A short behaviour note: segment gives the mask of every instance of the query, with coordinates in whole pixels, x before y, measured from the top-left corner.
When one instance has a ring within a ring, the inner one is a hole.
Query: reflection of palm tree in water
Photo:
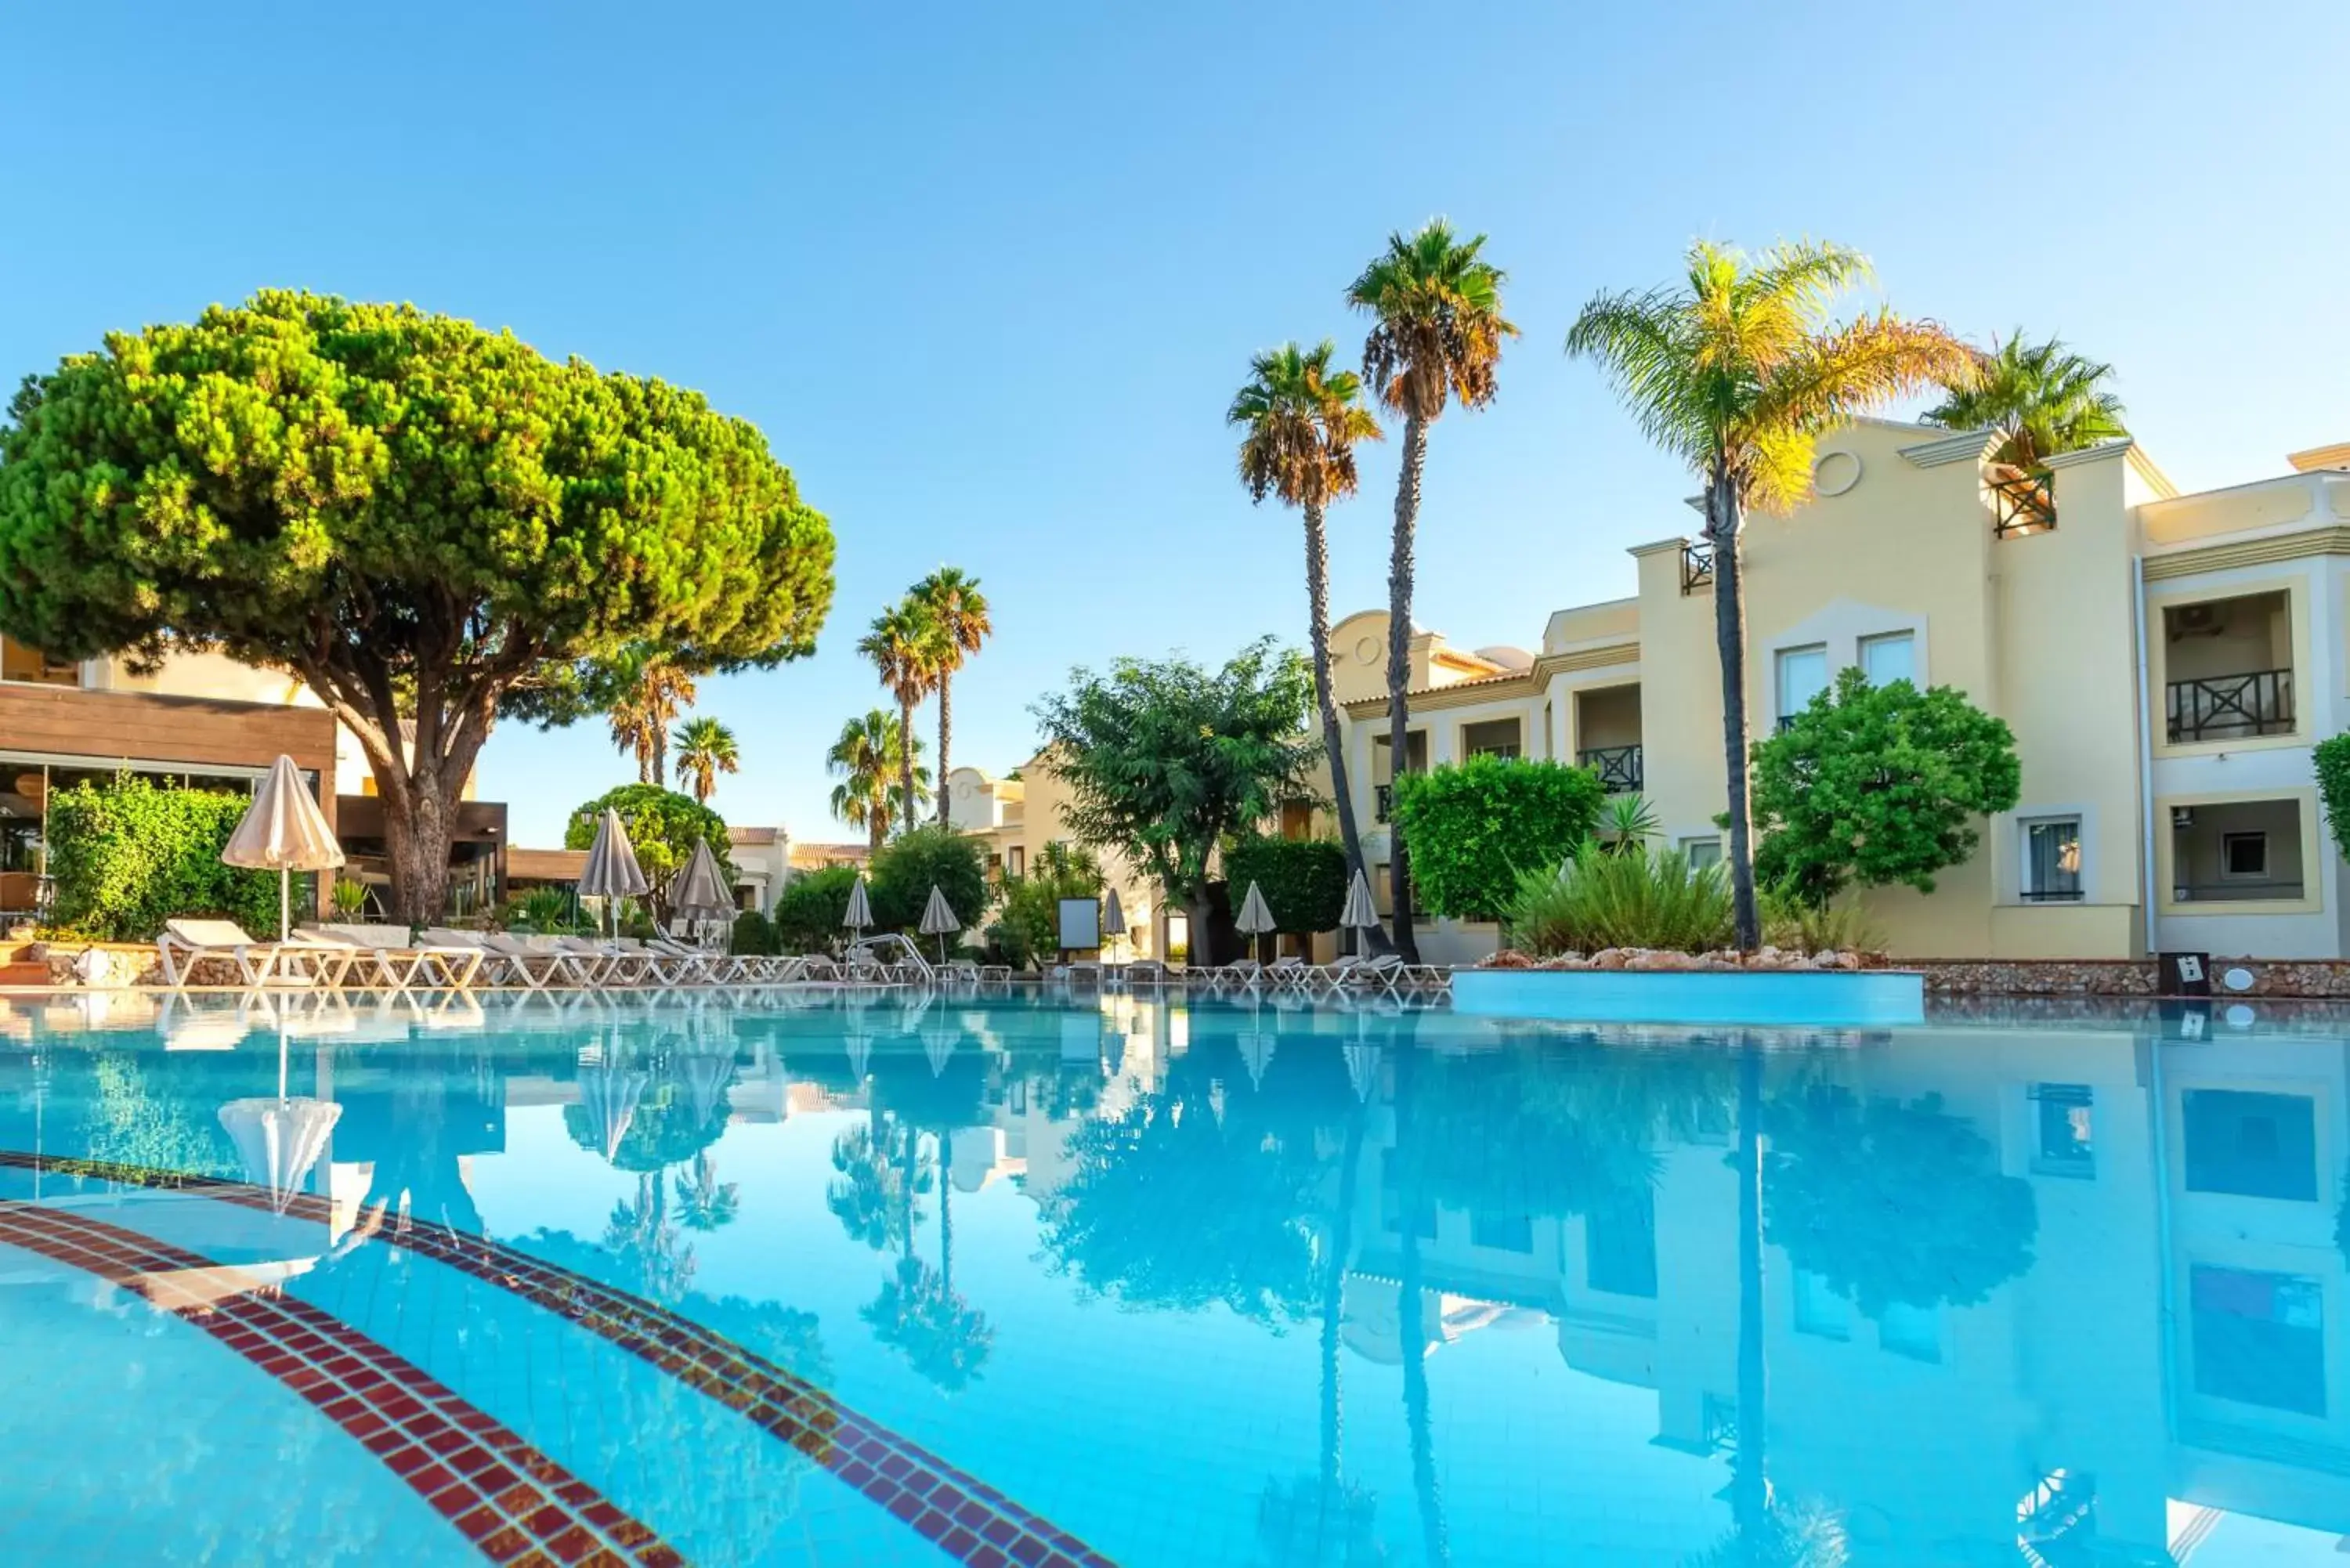
[[[676,1194],[683,1224],[690,1229],[709,1232],[734,1220],[740,1211],[739,1184],[718,1181],[713,1159],[707,1149],[694,1157],[690,1175],[681,1174],[676,1179]]]
[[[632,1266],[639,1293],[659,1301],[676,1302],[691,1288],[696,1264],[693,1249],[683,1241],[681,1229],[669,1213],[661,1170],[639,1173],[636,1199],[615,1205],[604,1233],[603,1245]]]
[[[1343,1292],[1351,1253],[1351,1232],[1364,1134],[1362,1108],[1358,1101],[1348,1116],[1336,1199],[1331,1219],[1329,1253],[1325,1260],[1321,1307],[1320,1470],[1318,1476],[1269,1480],[1259,1504],[1259,1537],[1268,1563],[1283,1566],[1328,1563],[1348,1568],[1374,1568],[1387,1560],[1376,1532],[1376,1496],[1344,1480],[1342,1458],[1343,1417],[1339,1381]]]
[[[919,1129],[899,1122],[898,1141],[901,1165],[895,1186],[903,1210],[898,1231],[904,1249],[892,1274],[862,1314],[881,1342],[900,1350],[920,1373],[946,1393],[957,1392],[977,1375],[992,1347],[993,1330],[984,1314],[953,1292],[951,1185],[943,1169],[944,1133],[934,1138],[936,1153],[926,1169],[920,1155]],[[912,1199],[936,1179],[940,1198],[940,1267],[935,1270],[914,1256],[913,1239],[918,1217]]]
[[[1739,1185],[1738,1263],[1740,1304],[1737,1352],[1737,1429],[1731,1461],[1732,1530],[1730,1536],[1696,1562],[1703,1568],[1841,1568],[1846,1559],[1845,1532],[1837,1517],[1815,1507],[1785,1505],[1773,1499],[1767,1474],[1768,1387],[1762,1302],[1762,1061],[1760,1044],[1750,1036],[1739,1044],[1736,1169]]]
[[[1425,1358],[1428,1343],[1423,1311],[1419,1227],[1422,1199],[1415,1155],[1407,1154],[1400,1163],[1399,1198],[1401,1205],[1399,1287],[1399,1323],[1404,1392],[1413,1477],[1429,1568],[1440,1568],[1449,1562],[1449,1546],[1435,1470]],[[1414,1148],[1410,1123],[1415,1051],[1408,1046],[1397,1053],[1394,1092],[1397,1148],[1409,1151]]]

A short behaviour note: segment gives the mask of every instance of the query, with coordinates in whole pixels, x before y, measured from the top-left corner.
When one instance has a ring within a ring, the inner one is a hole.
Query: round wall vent
[[[1820,495],[1831,497],[1842,495],[1856,485],[1862,475],[1862,463],[1857,455],[1849,452],[1838,450],[1822,452],[1814,461],[1814,487]]]

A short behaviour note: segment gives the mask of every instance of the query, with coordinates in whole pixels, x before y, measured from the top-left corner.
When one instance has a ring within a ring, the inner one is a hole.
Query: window
[[[2222,877],[2264,879],[2268,873],[2268,837],[2266,832],[2254,831],[2221,834]]]
[[[1690,869],[1694,871],[1721,864],[1723,857],[1721,840],[1717,835],[1681,838],[1679,845]]]
[[[1612,1201],[1596,1205],[1586,1216],[1585,1233],[1586,1273],[1591,1289],[1609,1293],[1654,1300],[1658,1293],[1655,1218],[1652,1194],[1645,1187]]]
[[[1814,697],[1826,690],[1828,683],[1827,656],[1825,646],[1815,646],[1781,650],[1777,655],[1777,715],[1783,721],[1802,712]]]
[[[2185,1151],[2185,1183],[2189,1191],[2314,1202],[2318,1197],[2314,1105],[2307,1096],[2229,1090],[2189,1089],[2182,1096]]]
[[[2036,1146],[2031,1167],[2037,1174],[2087,1178],[2094,1176],[2093,1091],[2090,1085],[2064,1084],[2034,1084],[2029,1091],[2036,1112]]]
[[[1471,1220],[1471,1241],[1472,1245],[1529,1255],[1534,1250],[1531,1216],[1525,1213],[1507,1214],[1481,1213],[1472,1213]]]
[[[1794,1273],[1794,1325],[1798,1333],[1836,1340],[1847,1340],[1850,1335],[1850,1303],[1835,1292],[1825,1276],[1810,1271],[1798,1270]]]
[[[2194,1381],[2198,1393],[2250,1405],[2314,1416],[2326,1412],[2323,1289],[2317,1279],[2196,1264],[2189,1274]]]
[[[2022,898],[2033,902],[2078,901],[2083,896],[2081,875],[2082,862],[2081,823],[2078,815],[2024,820],[2022,824],[2024,862],[2022,887]]]
[[[1014,846],[1007,850],[1006,867],[1009,876],[1020,877],[1024,874],[1024,846]]]
[[[1879,686],[1904,680],[1915,681],[1914,635],[1906,631],[1860,639],[1859,646],[1860,664],[1870,684]]]
[[[1899,1301],[1887,1302],[1878,1320],[1879,1346],[1884,1350],[1919,1361],[1939,1363],[1941,1359],[1941,1312],[1936,1303],[1919,1305]]]
[[[1461,743],[1464,756],[1492,755],[1514,760],[1523,755],[1523,728],[1521,721],[1513,718],[1466,724],[1461,729]]]

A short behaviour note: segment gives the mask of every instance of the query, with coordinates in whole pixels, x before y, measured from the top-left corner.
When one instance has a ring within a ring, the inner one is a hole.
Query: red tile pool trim
[[[530,1301],[640,1358],[732,1409],[806,1455],[970,1568],[1116,1568],[1108,1558],[985,1484],[764,1357],[668,1309],[491,1240],[435,1224],[401,1222],[385,1240]],[[0,1166],[78,1176],[131,1186],[189,1191],[239,1204],[328,1222],[331,1205],[316,1195],[299,1195],[287,1205],[259,1186],[143,1167],[0,1151]]]
[[[388,1348],[313,1306],[252,1282],[220,1294],[174,1279],[188,1270],[234,1277],[234,1268],[73,1211],[0,1199],[0,1241],[132,1290],[197,1327],[305,1398],[363,1446],[494,1562],[521,1565],[582,1564],[593,1568],[673,1568],[685,1561],[648,1526],[625,1513],[548,1456]]]

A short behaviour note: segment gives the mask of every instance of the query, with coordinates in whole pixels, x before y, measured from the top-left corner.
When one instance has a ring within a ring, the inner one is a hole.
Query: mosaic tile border
[[[858,1414],[803,1378],[690,1319],[583,1275],[485,1238],[435,1224],[401,1221],[383,1239],[525,1299],[629,1352],[743,1416],[817,1463],[969,1568],[1116,1568],[1111,1560],[982,1481],[869,1417]],[[331,1205],[318,1196],[276,1197],[260,1186],[143,1167],[0,1151],[0,1166],[88,1178],[130,1186],[186,1191],[327,1223]]]
[[[77,1212],[0,1199],[0,1241],[133,1291],[203,1331],[307,1401],[364,1447],[493,1562],[527,1568],[575,1563],[584,1568],[681,1568],[685,1561],[673,1548],[548,1456],[408,1361],[321,1310],[252,1281],[232,1267]],[[208,1276],[202,1284],[183,1278],[192,1272]],[[227,1282],[225,1293],[203,1287]]]

